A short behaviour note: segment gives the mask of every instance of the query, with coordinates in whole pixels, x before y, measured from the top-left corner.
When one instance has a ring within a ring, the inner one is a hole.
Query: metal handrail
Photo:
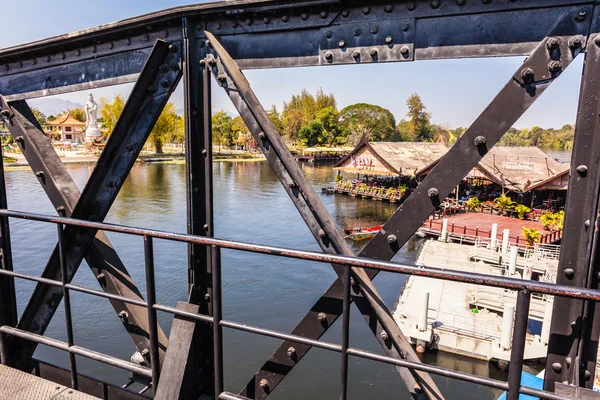
[[[441,269],[367,259],[253,244],[193,235],[176,233],[111,224],[0,209],[0,216],[66,225],[143,236],[145,240],[146,275],[149,301],[144,302],[59,281],[0,269],[0,274],[61,287],[66,291],[73,290],[105,298],[118,300],[148,308],[149,316],[157,311],[163,311],[188,319],[212,323],[219,326],[309,345],[340,353],[345,357],[350,355],[487,386],[536,396],[545,399],[568,399],[550,392],[521,387],[515,372],[509,372],[509,383],[502,381],[415,362],[380,355],[342,345],[312,339],[221,319],[220,313],[222,288],[220,265],[213,266],[213,316],[190,313],[171,307],[155,303],[155,289],[152,238],[162,239],[211,246],[214,255],[213,262],[219,263],[221,248],[328,263],[333,263],[346,267],[358,267],[405,274],[518,290],[517,309],[527,304],[533,292],[587,300],[600,301],[600,290],[573,287],[505,277]],[[151,369],[104,354],[8,326],[0,326],[0,332],[47,345],[146,376],[151,376],[155,387],[159,380],[156,331],[157,325],[155,318],[150,318]],[[214,327],[216,348],[214,352],[216,396],[225,399],[247,399],[224,391],[222,387],[222,376],[219,372],[223,365],[221,329]],[[516,317],[513,335],[513,352],[523,347],[526,339],[527,312]],[[515,354],[515,363],[522,366],[522,355]],[[71,324],[69,312],[66,316],[67,324]],[[345,332],[350,328],[344,324]],[[513,368],[520,373],[521,368]],[[349,278],[345,284],[350,285]],[[59,228],[59,238],[62,232]]]

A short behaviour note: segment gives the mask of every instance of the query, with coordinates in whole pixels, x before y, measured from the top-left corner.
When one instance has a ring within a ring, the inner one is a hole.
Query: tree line
[[[354,104],[338,110],[336,98],[332,93],[327,94],[320,90],[314,95],[303,89],[300,94],[292,96],[290,100],[284,103],[280,113],[274,105],[266,112],[277,130],[289,144],[309,146],[355,146],[363,135],[370,141],[389,141],[412,140],[431,141],[436,138],[437,127],[430,122],[430,116],[418,94],[411,95],[407,102],[409,107],[408,120],[403,120],[397,125],[394,115],[388,110],[377,105],[362,103]],[[240,116],[233,118],[223,110],[213,114],[213,140],[217,145],[228,146],[248,140],[249,132]]]
[[[395,117],[389,110],[377,105],[362,103],[353,104],[339,110],[335,96],[320,89],[314,95],[304,90],[283,104],[281,113],[274,104],[267,113],[274,126],[287,142],[293,145],[314,146],[355,146],[363,135],[370,141],[442,142],[450,146],[465,132],[465,128],[452,129],[446,126],[433,124],[425,105],[417,93],[410,95],[406,101],[408,111],[405,118],[396,123]],[[557,150],[571,150],[573,144],[574,126],[566,125],[559,129],[544,129],[536,126],[530,129],[520,129],[510,128],[500,141],[498,145],[509,146],[537,146],[543,148]],[[245,148],[252,140],[248,129],[240,116],[233,117],[222,110],[212,115],[212,135],[214,145],[229,147],[236,145]],[[157,153],[161,153],[165,143],[181,144],[184,140],[184,123],[183,116],[178,115],[174,104],[169,102],[161,114],[149,138]],[[101,97],[99,122],[104,135],[108,137],[112,131],[125,105],[125,98],[121,95],[116,95],[111,101]],[[85,112],[81,107],[64,111],[79,121],[85,122]],[[38,110],[34,109],[34,113],[42,125],[57,118],[52,115],[47,117]]]

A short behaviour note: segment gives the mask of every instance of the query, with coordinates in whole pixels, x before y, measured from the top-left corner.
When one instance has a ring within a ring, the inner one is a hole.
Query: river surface
[[[223,250],[223,318],[289,333],[336,277],[330,265]],[[214,168],[215,235],[220,238],[300,249],[319,250],[312,236],[267,162],[216,162]],[[138,164],[133,168],[107,218],[107,222],[180,232],[186,232],[185,166],[180,164]],[[128,360],[136,350],[107,300],[72,291],[75,344]],[[340,355],[320,349],[312,349],[304,359],[272,394],[272,399],[338,399]],[[317,191],[326,208],[340,227],[368,226],[383,223],[394,213],[396,206],[388,203],[320,193],[320,187],[331,183],[336,175],[332,167],[303,165],[304,174]],[[237,393],[281,341],[224,328],[225,389]],[[15,271],[40,275],[56,242],[56,229],[54,225],[17,219],[10,219]],[[350,356],[349,398],[408,399],[407,392],[392,366]],[[170,306],[186,300],[187,270],[186,244],[155,240],[155,258],[158,302]],[[54,210],[31,170],[7,171],[8,203],[10,209],[56,215]],[[143,242],[141,237],[107,233],[110,239],[141,291],[145,296]],[[506,375],[488,363],[442,353],[428,354],[424,361],[448,368],[506,380]],[[495,399],[500,392],[470,384],[433,376],[447,399]],[[378,353],[383,353],[359,313],[352,307],[350,345]],[[388,307],[393,309],[406,277],[397,274],[380,273],[373,281]],[[126,382],[128,373],[79,357],[78,372],[100,377],[119,386]],[[68,368],[66,353],[40,345],[36,357]],[[66,341],[64,314],[61,305],[47,332],[47,336]],[[414,262],[420,242],[413,238],[393,260],[400,262]],[[73,282],[90,288],[100,288],[84,261]],[[21,313],[34,286],[30,282],[16,280],[18,306]],[[93,166],[67,166],[68,170],[80,188],[84,186]],[[324,335],[323,340],[341,344],[341,319]],[[159,313],[159,323],[168,335],[172,318],[170,314]]]

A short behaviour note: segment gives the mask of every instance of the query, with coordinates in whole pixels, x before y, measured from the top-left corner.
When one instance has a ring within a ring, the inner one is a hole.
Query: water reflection
[[[224,318],[289,332],[337,277],[329,265],[226,250],[223,254],[223,310]],[[266,162],[216,162],[214,166],[215,233],[216,237],[302,249],[319,250],[317,244],[274,173]],[[182,232],[186,231],[185,165],[172,164],[137,164],[133,168],[107,218],[109,222]],[[129,360],[134,348],[108,302],[83,294],[73,294],[73,310],[76,344]],[[327,166],[302,165],[303,173],[314,186],[324,205],[340,228],[383,224],[394,212],[397,205],[352,197],[321,194],[320,187],[332,183],[336,172]],[[305,360],[273,394],[273,399],[326,399],[336,397],[339,389],[339,354],[312,349]],[[225,329],[226,389],[237,392],[280,343],[276,340]],[[186,298],[187,282],[186,245],[158,240],[154,243],[158,301],[171,306]],[[11,220],[13,243],[28,243],[28,246],[15,246],[15,268],[24,273],[40,273],[56,241],[55,228],[20,220]],[[350,366],[351,398],[405,398],[406,391],[392,366],[352,358]],[[9,207],[53,214],[53,209],[31,171],[7,172]],[[143,245],[140,237],[109,234],[110,239],[139,288],[144,293]],[[505,376],[486,363],[439,353],[424,356],[427,362],[482,375]],[[494,399],[498,393],[463,383],[436,378],[447,399]],[[360,313],[353,309],[351,316],[351,345],[378,353],[382,352]],[[392,310],[406,277],[397,274],[380,273],[374,282],[386,305]],[[123,374],[109,367],[85,360],[80,367],[82,373],[98,375],[117,384],[123,384]],[[412,239],[394,259],[401,262],[414,262],[421,241]],[[49,336],[65,341],[63,312],[60,307],[48,331]],[[67,366],[67,358],[60,352],[40,347],[35,356]],[[81,266],[74,283],[94,288],[99,286],[86,265]],[[68,167],[79,188],[83,187],[93,168],[85,166]],[[340,343],[341,331],[338,321],[322,339]],[[20,311],[32,285],[19,283]],[[172,317],[161,312],[159,322],[168,334]],[[366,243],[358,243],[353,249],[358,253]]]

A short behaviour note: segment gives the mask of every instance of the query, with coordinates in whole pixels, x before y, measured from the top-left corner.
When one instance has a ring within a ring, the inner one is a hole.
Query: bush
[[[502,194],[502,195],[494,200],[497,206],[498,206],[502,209],[502,213],[505,214],[505,210],[512,209],[514,206],[514,201],[504,194]]]
[[[522,204],[517,204],[515,208],[516,213],[517,211],[518,217],[518,218],[522,220],[526,217],[524,216],[530,212],[531,212],[531,208],[528,207]]]
[[[546,212],[540,217],[540,221],[543,225],[543,227],[547,230],[551,228],[556,229],[562,229],[564,222],[564,211],[559,211],[554,213],[550,212]]]
[[[469,211],[473,211],[480,207],[481,203],[478,197],[476,196],[475,196],[466,201]]]
[[[522,227],[522,232],[527,242],[528,247],[532,247],[534,243],[539,242],[541,238],[541,234],[538,230],[534,228],[530,228]]]

